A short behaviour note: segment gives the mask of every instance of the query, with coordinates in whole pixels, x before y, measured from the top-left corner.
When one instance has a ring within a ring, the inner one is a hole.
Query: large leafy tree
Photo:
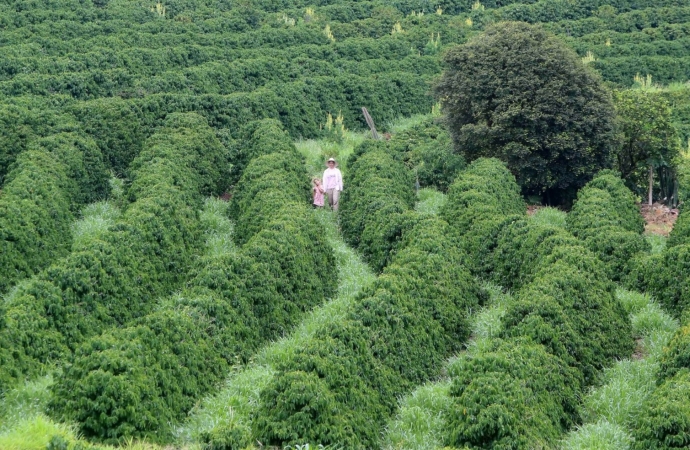
[[[667,167],[673,167],[679,155],[679,138],[672,121],[671,108],[666,100],[653,92],[640,89],[617,92],[615,96],[615,104],[617,113],[620,145],[617,155],[617,167],[624,179],[637,190],[643,190],[643,186],[647,185],[649,203],[652,203],[653,176],[654,168]]]
[[[593,71],[586,67],[580,58],[553,35],[539,27],[519,22],[504,22],[492,26],[463,45],[450,50],[445,56],[447,67],[436,88],[445,110],[455,149],[471,161],[480,157],[496,157],[505,162],[516,177],[525,194],[540,195],[548,203],[568,203],[578,189],[591,179],[594,173],[612,164],[611,148],[615,137],[613,120],[614,110],[610,94]]]

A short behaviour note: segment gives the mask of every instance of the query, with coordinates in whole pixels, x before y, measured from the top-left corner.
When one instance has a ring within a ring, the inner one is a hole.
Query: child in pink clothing
[[[322,187],[320,178],[315,178],[312,180],[313,184],[313,203],[315,207],[324,207],[324,197],[325,189]]]

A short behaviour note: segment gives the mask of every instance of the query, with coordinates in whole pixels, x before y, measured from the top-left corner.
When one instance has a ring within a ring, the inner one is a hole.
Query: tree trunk
[[[650,165],[649,174],[649,187],[648,202],[651,207],[653,203],[653,167],[654,166]]]

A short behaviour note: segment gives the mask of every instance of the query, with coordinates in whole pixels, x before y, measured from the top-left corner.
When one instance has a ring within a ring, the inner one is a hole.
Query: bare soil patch
[[[673,227],[678,216],[678,210],[670,208],[664,205],[655,202],[653,205],[643,204],[639,204],[640,211],[645,220],[645,234],[656,234],[666,236],[668,236]]]

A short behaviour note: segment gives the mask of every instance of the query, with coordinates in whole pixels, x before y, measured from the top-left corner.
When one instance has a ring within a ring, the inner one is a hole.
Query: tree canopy
[[[644,191],[650,167],[673,167],[679,154],[679,139],[677,131],[673,124],[671,111],[668,101],[655,93],[643,90],[627,90],[616,92],[615,98],[620,144],[617,154],[617,167],[622,177],[637,191]]]
[[[596,172],[611,165],[611,150],[614,139],[614,110],[610,94],[602,84],[599,76],[585,66],[578,56],[553,35],[540,27],[518,22],[504,22],[487,28],[484,33],[449,51],[445,56],[446,70],[436,86],[436,91],[442,101],[455,147],[469,161],[482,157],[495,157],[505,162],[516,177],[525,194],[540,195],[549,203],[569,202],[575,194]]]

